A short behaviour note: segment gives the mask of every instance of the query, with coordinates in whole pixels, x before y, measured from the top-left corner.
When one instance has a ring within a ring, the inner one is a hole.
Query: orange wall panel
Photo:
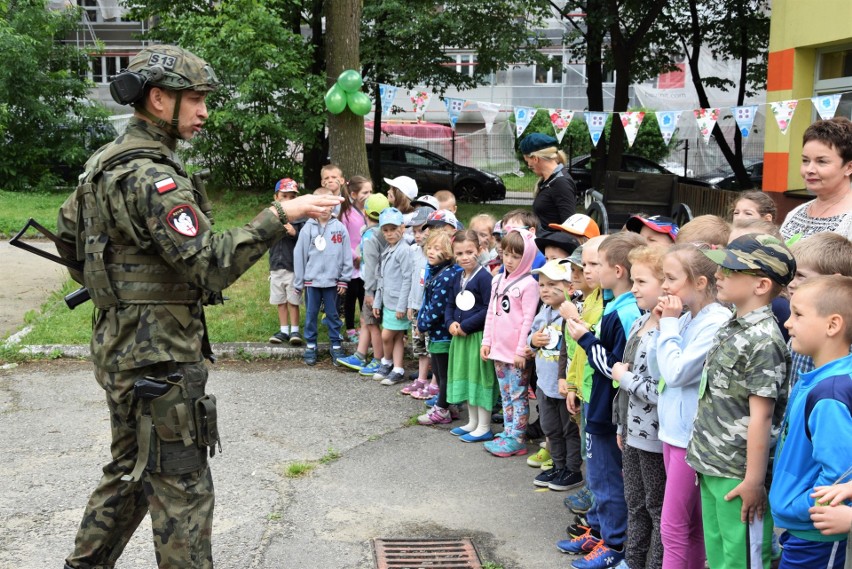
[[[767,86],[767,91],[791,90],[793,86],[793,79],[795,50],[792,48],[768,53]]]
[[[765,152],[764,157],[763,182],[763,190],[767,192],[782,192],[789,189],[788,178],[789,154],[785,152]]]

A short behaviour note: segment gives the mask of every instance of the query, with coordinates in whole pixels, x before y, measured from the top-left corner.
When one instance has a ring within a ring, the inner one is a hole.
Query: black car
[[[591,188],[592,172],[592,165],[591,156],[587,154],[574,158],[571,162],[570,173],[576,184],[578,193],[583,194]],[[620,171],[629,172],[675,175],[671,171],[648,159],[637,155],[623,154]],[[696,179],[677,175],[678,182],[699,186],[710,187],[709,183]]]
[[[701,178],[717,188],[728,190],[738,190],[743,189],[734,174],[728,169],[713,171]],[[746,163],[745,168],[751,182],[752,188],[760,190],[762,186],[763,160],[750,163]]]
[[[459,201],[478,202],[505,199],[506,189],[502,179],[495,174],[458,164],[453,165],[451,161],[440,155],[428,150],[415,146],[399,144],[381,144],[381,174],[383,178],[394,178],[400,176],[409,176],[415,180],[420,194],[432,194],[441,190],[451,190]],[[372,150],[372,144],[366,144],[371,174],[375,179]]]

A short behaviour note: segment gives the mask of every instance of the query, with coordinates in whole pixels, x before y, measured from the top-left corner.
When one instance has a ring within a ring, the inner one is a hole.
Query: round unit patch
[[[188,204],[183,204],[173,208],[168,214],[167,221],[170,227],[178,233],[185,236],[192,237],[196,236],[198,232],[198,223],[196,214],[193,208]]]

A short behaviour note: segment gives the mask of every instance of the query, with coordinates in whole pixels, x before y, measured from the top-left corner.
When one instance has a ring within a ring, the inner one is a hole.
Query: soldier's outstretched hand
[[[333,208],[343,202],[343,197],[326,194],[324,195],[317,195],[309,194],[300,196],[294,199],[280,203],[288,217],[292,220],[296,220],[307,217],[315,218],[329,208]],[[270,210],[275,214],[276,208],[270,206]]]

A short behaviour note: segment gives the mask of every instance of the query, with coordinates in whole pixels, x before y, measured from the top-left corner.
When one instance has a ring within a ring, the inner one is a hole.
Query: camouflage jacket
[[[786,406],[789,388],[788,375],[790,357],[769,305],[750,312],[739,318],[735,316],[719,329],[707,356],[699,390],[699,401],[692,433],[687,450],[687,462],[699,473],[720,477],[743,480],[746,472],[747,434],[750,421],[749,396],[754,395],[775,400],[770,438],[770,450],[776,442]],[[771,471],[771,463],[767,469],[767,484]]]
[[[192,184],[173,153],[177,142],[163,130],[141,119],[133,118],[124,133],[106,147],[120,145],[126,149],[158,142],[165,161],[137,158],[105,171],[94,179],[99,216],[106,226],[108,241],[105,257],[113,288],[123,289],[117,307],[95,312],[91,347],[94,363],[107,371],[133,369],[161,362],[201,362],[204,330],[201,296],[222,291],[257,261],[284,231],[275,214],[265,209],[246,226],[213,233],[209,219],[200,211]],[[75,192],[65,201],[58,215],[57,233],[62,240],[78,248],[78,203]],[[149,293],[164,290],[179,290],[174,299],[144,300]],[[83,275],[72,272],[72,278],[83,284]],[[155,264],[149,261],[152,256],[160,257]],[[94,157],[87,168],[97,161]]]

